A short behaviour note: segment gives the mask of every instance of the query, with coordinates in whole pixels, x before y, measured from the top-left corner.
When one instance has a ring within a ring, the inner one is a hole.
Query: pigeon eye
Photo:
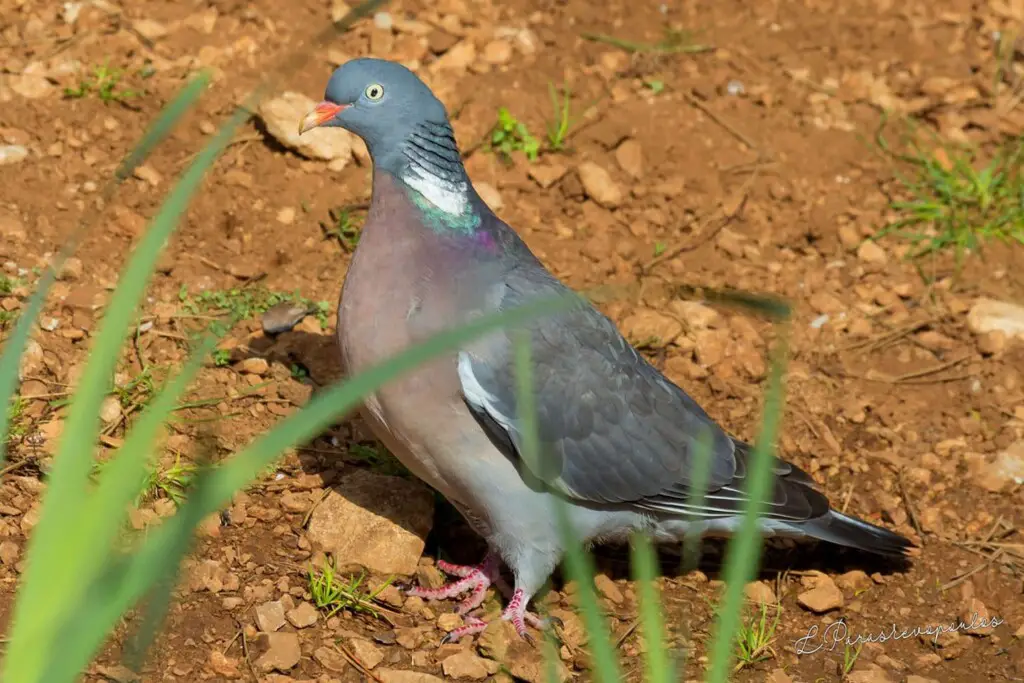
[[[365,95],[368,99],[376,101],[382,98],[384,93],[383,86],[375,83],[368,86],[365,91]]]

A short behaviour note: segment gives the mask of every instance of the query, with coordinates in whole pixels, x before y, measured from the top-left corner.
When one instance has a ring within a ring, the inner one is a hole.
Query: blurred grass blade
[[[41,517],[29,543],[27,574],[19,592],[11,633],[12,643],[42,643],[51,624],[60,622],[77,601],[101,565],[104,550],[93,547],[94,540],[81,531],[91,521],[83,516],[99,421],[96,409],[107,392],[126,335],[158,257],[206,172],[233,137],[235,130],[248,116],[238,111],[199,154],[171,192],[133,253],[111,298],[79,384],[73,397],[45,495]],[[5,680],[34,681],[46,656],[46,646],[11,647],[4,663]],[[61,557],[77,557],[76,572],[63,571]]]
[[[75,605],[88,604],[87,627],[77,633],[76,653],[84,653],[86,660],[96,652],[123,614],[151,591],[154,580],[166,571],[176,571],[191,542],[193,528],[205,517],[229,503],[233,494],[255,479],[264,468],[282,455],[285,450],[313,438],[383,384],[427,361],[501,327],[514,327],[539,316],[554,313],[580,301],[572,294],[545,299],[528,305],[481,317],[461,327],[436,334],[415,347],[407,349],[344,383],[324,391],[311,400],[303,409],[280,422],[273,430],[230,459],[202,473],[179,512],[148,534],[135,554],[126,559],[111,560],[102,574],[101,589],[90,579]],[[23,678],[10,679],[3,680],[49,681],[58,679]],[[85,618],[75,614],[66,618]]]
[[[622,679],[614,648],[610,641],[608,628],[598,604],[594,588],[594,570],[588,553],[584,551],[578,540],[579,536],[572,528],[568,513],[568,506],[560,496],[551,493],[550,498],[554,506],[559,530],[566,548],[565,565],[569,578],[577,583],[579,605],[583,615],[595,671],[595,678],[602,683],[616,683]],[[530,342],[528,334],[520,331],[512,335],[514,351],[516,383],[516,412],[519,417],[523,440],[522,456],[534,472],[545,473],[547,469],[540,461],[541,454],[536,411],[536,395],[534,389]],[[541,483],[546,482],[546,476],[540,476]]]
[[[45,303],[46,296],[64,262],[77,246],[79,240],[92,219],[98,214],[94,210],[86,216],[54,259],[50,267],[37,284],[36,290],[18,320],[13,333],[6,340],[0,364],[0,397],[7,397],[6,406],[13,397],[17,386],[20,360],[32,328]],[[167,136],[180,119],[194,104],[209,82],[209,74],[204,70],[183,88],[179,94],[161,112],[156,121],[146,132],[115,172],[114,177],[104,188],[99,205],[106,206],[118,184],[132,173]],[[5,462],[9,416],[5,408],[0,413],[0,433],[3,437],[3,442],[0,446],[0,466]]]
[[[641,629],[646,646],[644,656],[647,683],[673,683],[676,679],[667,649],[666,635],[661,606],[655,583],[657,558],[650,539],[646,533],[634,533],[631,545],[631,566],[639,600]]]
[[[712,451],[712,435],[709,428],[704,427],[698,436],[693,454],[693,467],[690,473],[691,486],[688,492],[686,503],[693,510],[700,510],[705,502],[710,479]],[[684,535],[682,565],[682,573],[686,574],[699,567],[703,537],[703,524],[707,521],[701,515],[694,513],[687,516],[690,523]]]
[[[762,427],[753,450],[748,470],[747,498],[739,530],[729,542],[724,566],[725,594],[720,607],[712,646],[707,681],[711,683],[725,683],[731,670],[736,635],[740,624],[746,583],[751,580],[759,563],[762,546],[760,520],[768,493],[773,483],[772,458],[782,413],[783,389],[782,384],[788,340],[788,323],[780,326],[780,332],[769,375]]]

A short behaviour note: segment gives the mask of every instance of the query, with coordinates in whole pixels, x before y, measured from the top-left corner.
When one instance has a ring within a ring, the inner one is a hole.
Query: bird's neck
[[[423,122],[414,127],[398,150],[383,169],[398,179],[412,201],[423,213],[426,225],[439,232],[471,234],[481,226],[481,203],[465,171],[452,129],[448,123]]]

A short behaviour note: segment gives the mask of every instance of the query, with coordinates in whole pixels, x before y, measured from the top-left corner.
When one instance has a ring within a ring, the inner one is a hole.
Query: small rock
[[[387,669],[380,669],[375,673],[382,683],[443,683],[443,679],[430,674],[407,670]]]
[[[877,265],[885,264],[888,258],[885,250],[874,241],[869,240],[862,243],[857,250],[857,255],[860,260],[870,264]]]
[[[986,458],[980,458],[975,463],[969,463],[969,469],[979,486],[989,491],[998,492],[1009,486],[1024,484],[1024,441],[1017,441],[999,453],[990,461]]]
[[[510,62],[512,55],[512,46],[507,40],[494,40],[486,45],[483,49],[482,57],[485,62],[494,65],[503,65]]]
[[[15,543],[9,540],[6,540],[0,543],[0,563],[7,566],[14,566],[20,557],[21,552],[19,546]]]
[[[673,342],[684,331],[681,323],[673,317],[658,312],[651,309],[641,309],[624,319],[621,326],[623,334],[635,344],[645,343],[657,346],[664,346]]]
[[[162,175],[150,166],[143,164],[136,167],[133,171],[133,175],[154,187],[158,186],[162,180]]]
[[[540,656],[537,650],[518,637],[510,643],[507,654],[502,663],[508,671],[514,678],[531,683],[546,683],[550,680],[547,674],[548,663],[544,657]],[[570,673],[561,661],[555,661],[556,667],[555,678],[558,682],[563,683],[570,678]]]
[[[315,607],[311,603],[303,601],[296,607],[286,613],[286,618],[294,627],[299,629],[306,628],[315,624],[318,618],[318,613]]]
[[[910,674],[905,678],[905,683],[940,683],[935,679],[927,678],[914,674]]]
[[[261,323],[264,334],[269,335],[277,335],[291,330],[297,326],[310,311],[308,307],[291,302],[280,302],[267,309],[262,316]]]
[[[839,227],[838,233],[842,246],[848,251],[855,251],[862,242],[862,237],[858,229],[853,224],[844,224]]]
[[[960,615],[960,619],[967,627],[964,632],[971,635],[986,637],[990,635],[994,632],[994,623],[1001,623],[995,619],[983,602],[974,596],[966,600]]]
[[[624,601],[624,597],[618,586],[605,574],[597,574],[594,579],[595,586],[599,593],[616,605],[620,604]]]
[[[507,621],[500,619],[496,619],[489,622],[480,637],[477,644],[478,650],[483,656],[499,662],[504,661],[511,641],[518,636]]]
[[[623,197],[622,191],[605,169],[591,161],[586,161],[577,166],[577,172],[585,193],[599,205],[607,209],[614,209],[621,204]]]
[[[271,601],[261,604],[255,608],[256,620],[257,624],[261,631],[268,633],[274,632],[284,626],[286,619],[284,606],[281,601]]]
[[[336,170],[343,168],[352,157],[354,145],[352,134],[340,128],[315,128],[300,136],[298,132],[299,124],[306,115],[318,104],[307,96],[293,92],[285,92],[278,97],[262,101],[259,107],[259,113],[266,126],[268,132],[283,145],[310,159],[330,161],[338,161],[340,168],[332,166]]]
[[[457,73],[465,72],[470,65],[476,60],[476,49],[474,44],[468,40],[464,40],[454,45],[429,66],[430,70],[435,73],[445,71],[449,71]]]
[[[724,322],[723,317],[715,309],[695,301],[673,300],[669,305],[670,310],[679,318],[685,321],[690,330],[700,330],[721,327]]]
[[[0,145],[0,166],[15,164],[25,160],[28,156],[28,150],[24,146],[18,145]]]
[[[122,415],[122,410],[120,400],[114,396],[107,396],[101,403],[99,410],[99,416],[102,422],[106,426],[112,424],[120,419]]]
[[[442,662],[442,669],[445,676],[452,678],[465,678],[473,680],[485,680],[490,673],[488,664],[486,660],[468,651],[462,651],[445,658]]]
[[[642,148],[639,142],[633,139],[626,139],[616,148],[615,155],[616,160],[621,169],[635,179],[639,179],[643,174],[643,167]]]
[[[311,515],[307,535],[314,548],[331,553],[336,561],[384,574],[410,575],[415,572],[433,519],[434,498],[431,492],[420,482],[358,470],[335,484]]]
[[[142,36],[150,40],[155,40],[163,37],[168,34],[168,30],[166,26],[156,21],[148,19],[141,19],[133,22],[132,26]]]
[[[497,211],[504,207],[502,198],[498,190],[488,183],[484,182],[478,182],[473,185],[481,198],[492,211]]]
[[[9,75],[7,82],[11,90],[20,96],[29,99],[39,99],[48,96],[54,90],[54,86],[48,79],[41,75],[33,73],[23,73]]]
[[[280,209],[276,216],[276,220],[283,225],[290,225],[294,222],[296,215],[295,209],[291,207],[287,207]]]
[[[859,668],[847,674],[843,680],[849,683],[895,683],[884,669],[873,664],[869,664],[863,669]]]
[[[215,650],[210,653],[209,662],[210,669],[217,675],[230,680],[233,680],[241,677],[241,672],[237,661],[227,657],[221,652]]]
[[[1004,332],[997,330],[993,330],[979,336],[978,343],[978,348],[981,353],[991,356],[1003,354],[1007,346],[1007,336]]]
[[[252,374],[260,376],[266,374],[269,369],[269,364],[264,358],[256,357],[250,357],[242,360],[237,366],[239,372],[247,374]]]
[[[287,632],[280,632],[276,633],[261,633],[257,640],[257,646],[265,651],[256,661],[255,665],[258,670],[265,673],[275,670],[284,673],[296,666],[299,662],[301,657],[301,649],[298,634]]]
[[[775,605],[778,601],[774,590],[762,581],[755,581],[747,584],[744,588],[744,592],[748,600],[755,603],[767,605]]]
[[[445,632],[450,632],[464,625],[464,621],[461,615],[452,612],[448,612],[440,615],[437,620],[437,625],[439,629]]]
[[[80,280],[84,273],[84,266],[82,260],[76,257],[68,257],[63,263],[60,270],[59,279],[73,281]]]
[[[316,649],[313,653],[313,658],[322,666],[330,671],[337,673],[343,672],[348,666],[348,662],[342,653],[331,647],[323,646]]]
[[[811,611],[820,614],[840,608],[844,605],[844,598],[842,592],[828,576],[820,576],[817,585],[812,589],[799,594],[797,598],[798,604]]]
[[[998,331],[1010,338],[1024,339],[1024,306],[1002,301],[982,298],[975,302],[968,313],[967,324],[970,330],[976,334],[982,334]]]
[[[782,669],[775,669],[766,676],[763,683],[793,683],[793,679]]]
[[[353,637],[348,640],[347,644],[350,651],[357,660],[365,667],[369,670],[373,669],[383,661],[384,657],[384,653],[375,645],[366,639]]]
[[[869,576],[863,570],[852,570],[836,577],[835,582],[838,587],[844,590],[848,590],[856,593],[870,588],[873,584]]]
[[[563,178],[569,169],[565,166],[560,164],[550,162],[531,165],[528,169],[528,176],[532,179],[543,189],[547,189]]]

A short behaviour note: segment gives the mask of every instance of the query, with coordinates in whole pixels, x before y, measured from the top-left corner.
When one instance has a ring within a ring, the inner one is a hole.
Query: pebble
[[[383,683],[443,683],[443,679],[430,674],[410,670],[388,669],[380,669],[376,672],[379,680]]]
[[[256,661],[255,665],[258,670],[265,673],[275,670],[283,673],[293,668],[299,663],[301,656],[301,649],[298,634],[289,632],[281,632],[277,633],[261,633],[256,642],[257,647],[265,651]]]
[[[843,594],[830,577],[820,576],[815,587],[798,595],[797,601],[802,607],[818,614],[822,614],[840,608],[845,604]]]
[[[163,24],[154,20],[148,19],[140,19],[132,23],[133,28],[142,36],[150,40],[156,40],[165,36],[169,33],[167,27]]]
[[[326,669],[333,672],[338,673],[345,671],[348,667],[348,662],[342,653],[335,649],[327,646],[322,646],[313,651],[313,658],[322,666]]]
[[[858,668],[848,673],[843,680],[847,683],[895,683],[886,671],[877,665],[870,664],[863,668]]]
[[[450,632],[464,625],[464,621],[461,615],[451,612],[447,612],[439,616],[437,620],[437,625],[439,629],[445,632]]]
[[[9,75],[7,82],[11,90],[20,96],[29,99],[39,99],[50,95],[55,88],[46,77],[33,73],[23,73]]]
[[[59,276],[61,280],[72,281],[80,280],[84,273],[84,265],[80,258],[74,257],[68,257],[63,263],[61,267]]]
[[[354,135],[342,128],[315,128],[299,136],[298,123],[316,106],[317,102],[302,94],[294,92],[284,92],[280,96],[265,100],[259,104],[259,113],[266,126],[268,132],[281,144],[307,158],[334,162],[331,170],[342,170],[353,157]]]
[[[774,605],[778,602],[775,592],[772,588],[762,581],[755,581],[747,584],[744,588],[744,592],[748,600],[755,603],[767,605]]]
[[[292,330],[297,326],[310,311],[308,307],[298,305],[292,302],[281,302],[268,308],[261,317],[261,324],[264,334],[272,336]]]
[[[361,638],[352,637],[347,642],[348,648],[359,662],[368,669],[372,670],[384,660],[384,653],[378,647],[368,640]]]
[[[844,590],[848,590],[854,592],[862,591],[872,587],[873,583],[868,575],[862,570],[852,570],[836,577],[835,582],[837,586]]]
[[[610,601],[616,605],[620,604],[624,601],[624,597],[618,586],[606,574],[597,574],[594,579],[595,586],[598,592]]]
[[[266,359],[258,357],[250,357],[244,359],[238,363],[237,368],[241,373],[252,374],[260,376],[265,375],[269,369],[269,365]]]
[[[855,251],[861,243],[863,238],[855,225],[847,223],[839,226],[838,233],[841,244],[848,251]]]
[[[442,670],[445,676],[452,678],[476,680],[485,680],[491,673],[496,673],[498,666],[496,662],[490,661],[468,651],[463,651],[449,656],[442,661]]]
[[[577,167],[577,172],[585,193],[599,205],[607,209],[614,209],[622,203],[623,193],[607,171],[596,163],[586,160]]]
[[[297,606],[286,613],[286,618],[294,627],[300,629],[309,627],[317,623],[318,617],[318,613],[315,607],[309,602],[303,601]]]
[[[619,167],[634,179],[639,179],[643,174],[643,161],[642,148],[639,142],[633,139],[626,139],[615,149],[615,157]]]
[[[885,250],[874,241],[869,240],[862,243],[857,249],[857,255],[860,260],[866,263],[876,265],[886,264],[888,258]]]
[[[569,169],[565,165],[549,162],[545,163],[531,165],[528,170],[528,176],[532,179],[543,189],[547,189],[563,178]]]
[[[285,613],[285,608],[281,601],[270,601],[257,606],[255,609],[256,622],[260,630],[266,633],[274,632],[284,626],[286,620]]]
[[[1001,332],[1009,338],[1024,339],[1024,306],[1008,302],[984,298],[980,298],[971,307],[967,316],[967,324],[969,329],[976,334],[980,335],[996,331]]]
[[[512,46],[507,40],[494,40],[484,46],[482,56],[484,61],[493,65],[504,65],[510,62],[512,57]]]
[[[644,343],[659,347],[670,344],[678,338],[683,331],[683,325],[674,317],[649,309],[640,309],[624,319],[621,326],[623,334],[634,344]]]
[[[351,565],[383,574],[411,575],[415,572],[424,548],[424,540],[432,525],[434,501],[432,493],[421,482],[359,470],[352,473],[333,486],[311,515],[308,528],[308,537],[315,550],[323,550]]]
[[[24,160],[28,157],[28,149],[20,145],[0,145],[0,166],[7,165],[12,165],[20,162]]]
[[[154,187],[158,186],[162,180],[161,174],[150,166],[143,164],[136,167],[133,171],[133,176],[146,182],[150,185]]]
[[[119,420],[122,415],[122,409],[121,404],[118,398],[114,396],[106,396],[102,402],[99,409],[99,417],[104,425],[109,425]]]
[[[210,652],[209,663],[210,669],[217,675],[230,680],[241,678],[241,672],[237,661],[226,656],[220,652],[215,650]]]
[[[284,207],[276,214],[276,220],[283,225],[290,225],[294,222],[296,215],[295,209],[291,207]]]

